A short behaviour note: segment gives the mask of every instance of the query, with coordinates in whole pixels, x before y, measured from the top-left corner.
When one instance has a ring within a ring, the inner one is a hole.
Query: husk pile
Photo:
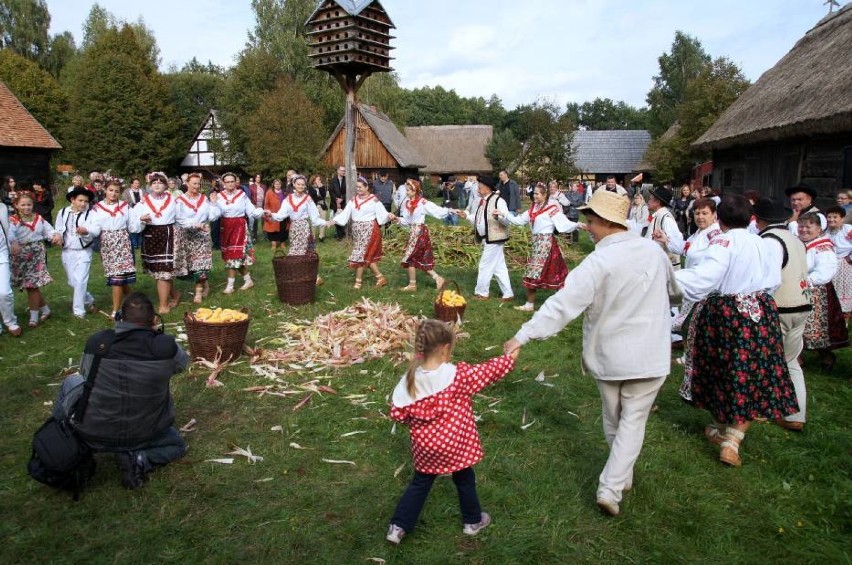
[[[312,320],[287,321],[279,324],[279,338],[284,340],[284,347],[263,350],[252,364],[272,364],[280,372],[310,371],[317,372],[333,368],[347,367],[370,359],[383,358],[396,363],[407,361],[406,353],[410,348],[417,325],[421,318],[407,314],[398,304],[375,302],[362,297],[358,302],[344,309],[321,315]]]

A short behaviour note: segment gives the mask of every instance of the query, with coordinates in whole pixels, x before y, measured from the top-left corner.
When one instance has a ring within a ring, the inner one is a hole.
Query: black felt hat
[[[655,197],[662,202],[665,206],[669,206],[673,197],[673,195],[671,191],[665,187],[658,187],[650,190],[650,194]]]
[[[489,187],[492,191],[496,188],[496,183],[494,179],[490,176],[487,175],[477,176],[478,183]]]
[[[92,194],[89,190],[84,187],[74,187],[66,193],[66,200],[70,201],[80,195],[86,196],[89,201],[93,200],[92,199]]]
[[[772,223],[781,222],[786,220],[791,216],[791,211],[786,208],[777,200],[767,197],[761,197],[756,204],[753,205],[753,213],[758,219]]]
[[[817,193],[815,189],[803,183],[800,183],[795,186],[787,188],[785,191],[785,193],[788,197],[795,193],[801,192],[810,195],[812,199],[817,197]]]

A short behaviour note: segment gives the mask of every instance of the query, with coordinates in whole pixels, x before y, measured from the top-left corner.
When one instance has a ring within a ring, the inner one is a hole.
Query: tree
[[[70,80],[70,110],[69,139],[75,142],[69,149],[71,161],[82,170],[109,169],[126,173],[135,173],[155,169],[167,169],[175,166],[181,157],[187,140],[181,138],[181,120],[170,100],[168,85],[150,59],[150,47],[133,26],[124,23],[120,29],[110,28],[102,32],[84,48]]]
[[[684,100],[687,83],[698,75],[711,61],[710,56],[706,53],[699,40],[677,30],[670,52],[663,54],[658,58],[660,73],[653,77],[654,85],[646,97],[648,105],[648,128],[654,138],[658,137],[668,129],[676,120],[677,106]]]
[[[649,158],[655,166],[657,178],[678,181],[689,178],[691,168],[699,161],[705,160],[708,156],[694,153],[690,147],[747,88],[750,84],[736,64],[726,58],[722,57],[705,66],[696,77],[688,81],[684,91],[684,99],[676,108],[677,126],[670,135],[654,140],[649,147]]]
[[[326,137],[322,128],[323,111],[309,99],[299,85],[287,77],[279,79],[274,89],[263,95],[256,110],[247,117],[247,126],[251,133],[246,144],[246,164],[250,170],[263,172],[267,175],[283,176],[289,168],[301,171],[315,171],[320,167],[318,156]]]
[[[47,72],[41,68],[34,62],[9,50],[0,50],[0,78],[28,110],[61,144],[65,144],[65,130],[67,125],[68,103],[68,98],[56,80]]]
[[[572,103],[567,104],[566,114],[576,125],[578,129],[589,130],[623,130],[646,129],[647,123],[647,109],[638,109],[621,101],[617,103],[608,98],[597,98],[591,102],[586,102],[582,104]]]
[[[575,127],[569,116],[561,113],[554,102],[546,100],[540,100],[532,104],[520,106],[507,114],[507,128],[494,136],[485,151],[495,169],[505,169],[511,173],[516,171],[523,177],[528,179],[543,180],[554,178],[566,179],[577,173],[570,154],[570,140]],[[512,157],[511,148],[515,148],[517,152]]]
[[[49,47],[49,37],[50,15],[45,0],[4,0],[0,5],[0,48],[9,49],[18,54],[35,61],[42,61],[47,55]]]
[[[43,61],[42,66],[56,78],[59,78],[61,74],[71,59],[77,54],[77,50],[74,38],[71,33],[66,31],[51,38],[49,51],[45,60]]]
[[[169,86],[171,100],[182,119],[183,125],[181,138],[188,141],[192,138],[201,122],[207,115],[210,110],[219,108],[223,89],[225,85],[225,78],[222,69],[210,63],[206,66],[200,64],[197,60],[193,59],[180,70],[168,73],[164,77]]]
[[[146,52],[149,59],[155,67],[159,65],[159,50],[154,33],[145,23],[141,17],[134,23],[129,23],[118,19],[111,13],[95,2],[92,7],[86,20],[83,25],[83,39],[82,48],[86,49],[94,43],[104,34],[109,31],[115,30],[124,25],[131,27],[136,33],[137,41]]]

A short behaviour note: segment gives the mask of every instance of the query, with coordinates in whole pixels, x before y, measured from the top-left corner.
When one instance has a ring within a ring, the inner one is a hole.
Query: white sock
[[[231,277],[228,277],[227,280],[227,288],[233,288],[235,282],[235,278]]]
[[[527,307],[534,308],[534,303],[532,302],[526,302],[525,306]]]
[[[250,273],[248,273],[243,276],[243,278],[245,283],[251,283],[252,281],[252,279]]]
[[[37,323],[39,318],[39,310],[30,310],[30,322]]]
[[[50,314],[51,311],[50,310],[48,306],[49,305],[45,305],[40,308],[40,311],[43,316],[44,315]]]

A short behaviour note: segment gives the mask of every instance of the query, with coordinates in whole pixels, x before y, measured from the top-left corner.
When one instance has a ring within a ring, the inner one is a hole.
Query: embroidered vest
[[[645,235],[646,238],[652,238],[654,232],[658,229],[663,230],[663,222],[666,217],[670,217],[676,223],[673,215],[667,207],[663,207],[656,211],[651,218],[651,223]],[[674,253],[670,253],[666,247],[662,246],[663,249],[666,253],[671,263],[676,269],[680,269],[680,256]]]
[[[780,286],[774,293],[774,299],[778,307],[779,313],[802,312],[811,310],[811,303],[806,293],[807,283],[807,264],[805,248],[804,244],[783,225],[772,225],[763,230],[760,234],[761,238],[770,238],[779,242],[783,248],[782,275],[782,281]]]
[[[473,227],[477,242],[481,242],[484,238],[486,243],[503,243],[507,241],[509,236],[508,227],[500,223],[498,219],[493,217],[493,212],[497,210],[497,202],[500,198],[501,197],[496,191],[485,199],[485,203],[479,208],[475,219],[478,224],[478,215],[484,212],[485,230],[485,237],[479,235],[476,225]]]

